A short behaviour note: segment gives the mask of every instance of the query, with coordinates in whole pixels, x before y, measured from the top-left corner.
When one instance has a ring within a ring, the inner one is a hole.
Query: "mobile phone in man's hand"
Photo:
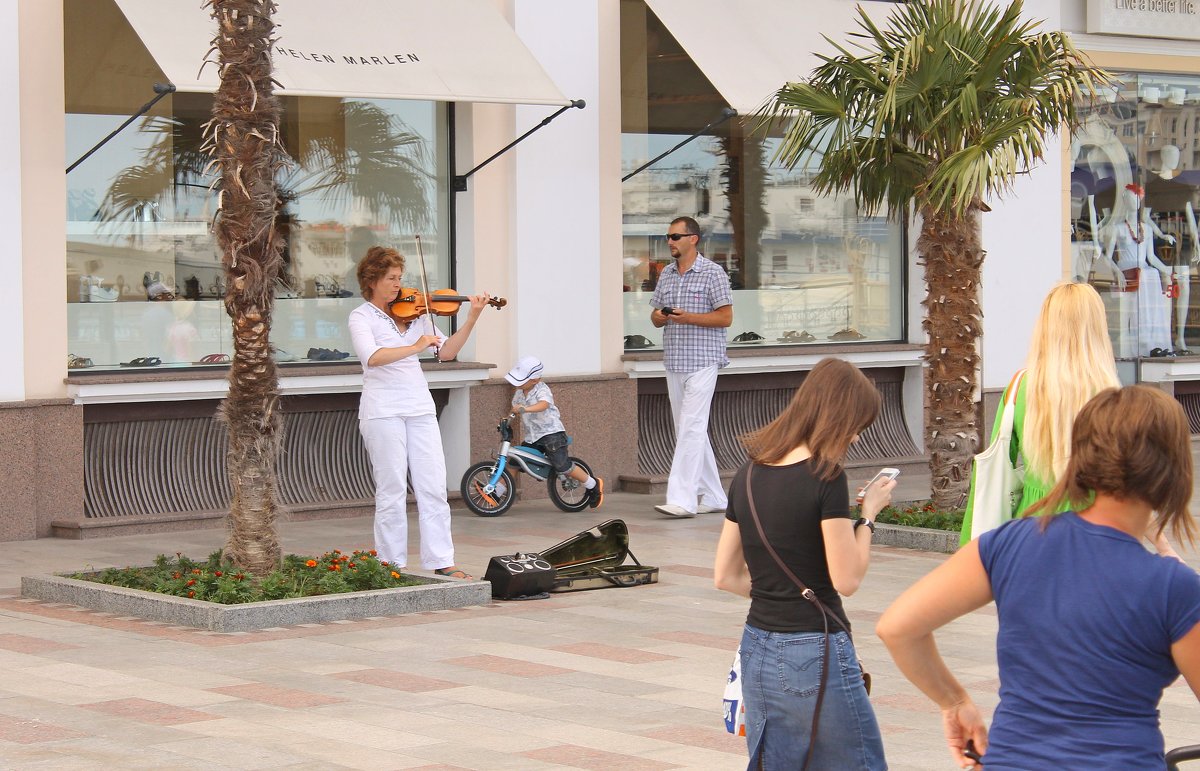
[[[676,311],[672,306],[666,306],[659,310],[662,314],[667,316],[671,315],[675,315]]]
[[[883,468],[865,485],[860,489],[856,495],[856,503],[861,504],[865,495],[866,490],[877,481],[881,479],[887,479],[892,480],[896,478],[900,473],[899,469],[893,468]]]

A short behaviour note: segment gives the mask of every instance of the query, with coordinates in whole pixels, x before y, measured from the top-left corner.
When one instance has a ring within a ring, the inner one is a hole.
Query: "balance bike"
[[[474,464],[464,474],[460,487],[463,502],[476,514],[485,517],[501,516],[512,506],[515,496],[512,469],[525,473],[537,480],[547,482],[549,495],[555,506],[565,512],[583,511],[589,505],[587,492],[582,483],[554,471],[546,455],[530,445],[516,445],[512,444],[513,432],[509,422],[516,416],[511,414],[500,421],[498,428],[502,441],[495,459]],[[590,467],[579,458],[571,457],[571,461],[593,477]]]

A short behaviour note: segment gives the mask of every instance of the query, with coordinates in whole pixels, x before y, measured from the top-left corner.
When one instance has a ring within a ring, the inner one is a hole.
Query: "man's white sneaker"
[[[686,510],[682,506],[671,504],[660,504],[653,508],[660,513],[673,517],[680,518],[690,518],[695,516],[695,514]]]
[[[717,507],[700,504],[697,507],[697,514],[722,513],[726,513],[726,507]]]

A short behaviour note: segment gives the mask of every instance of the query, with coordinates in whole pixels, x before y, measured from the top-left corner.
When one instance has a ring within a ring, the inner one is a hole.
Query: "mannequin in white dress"
[[[1122,303],[1121,322],[1122,326],[1119,349],[1128,353],[1131,346],[1140,356],[1165,355],[1170,351],[1170,304],[1164,293],[1164,286],[1170,286],[1171,269],[1155,256],[1153,245],[1155,231],[1160,232],[1142,208],[1142,187],[1130,183],[1118,195],[1118,212],[1113,213],[1105,255],[1124,276],[1124,281],[1118,280],[1118,285],[1126,290],[1126,297],[1132,295],[1130,283],[1136,281],[1136,309],[1129,307],[1128,300]],[[1174,238],[1163,235],[1164,240],[1174,244]]]
[[[1191,199],[1195,193],[1195,188],[1180,179],[1180,149],[1172,144],[1166,144],[1160,149],[1160,168],[1157,172],[1157,177],[1147,185],[1147,203],[1152,202],[1161,215],[1164,211],[1169,212],[1168,218],[1175,226],[1179,240],[1178,247],[1172,255],[1172,267],[1176,284],[1174,349],[1181,353],[1188,352],[1185,337],[1187,316],[1190,304],[1190,279],[1191,267],[1200,264],[1200,237],[1197,233],[1196,218]],[[1169,238],[1167,243],[1175,243],[1174,238]]]

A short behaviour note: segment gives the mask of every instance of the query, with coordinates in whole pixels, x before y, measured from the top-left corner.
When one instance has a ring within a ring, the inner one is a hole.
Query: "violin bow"
[[[426,270],[423,258],[422,244],[420,235],[414,235],[421,271],[422,287],[426,302],[427,317],[431,327],[431,332],[436,338],[437,330],[432,309],[432,297],[430,294]],[[435,345],[435,359],[440,362],[440,345]]]

